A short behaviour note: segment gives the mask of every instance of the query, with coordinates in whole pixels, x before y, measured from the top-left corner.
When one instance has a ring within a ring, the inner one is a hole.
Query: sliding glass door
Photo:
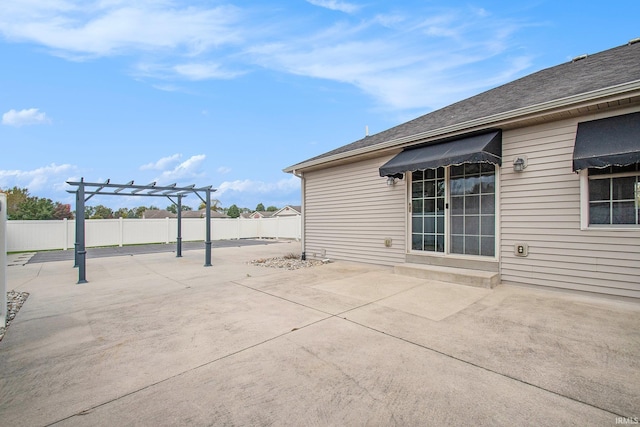
[[[413,172],[412,177],[412,250],[439,252],[444,252],[445,248],[445,169],[441,167],[437,169]]]
[[[413,251],[485,256],[495,257],[495,210],[496,206],[495,187],[495,165],[488,163],[443,167],[413,172],[411,182],[411,247]]]

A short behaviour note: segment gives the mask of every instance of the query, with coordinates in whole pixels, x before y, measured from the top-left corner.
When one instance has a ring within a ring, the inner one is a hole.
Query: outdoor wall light
[[[386,175],[386,182],[387,186],[391,187],[395,185],[398,180],[402,180],[404,178],[404,174],[402,173],[397,173],[393,175]]]
[[[520,156],[522,157],[517,157],[513,162],[513,168],[515,172],[522,172],[527,166],[527,157],[525,156]]]

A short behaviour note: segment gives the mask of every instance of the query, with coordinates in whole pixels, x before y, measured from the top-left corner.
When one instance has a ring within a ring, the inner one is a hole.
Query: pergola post
[[[211,244],[212,246],[211,237],[211,200],[210,202],[211,190],[206,188],[206,198],[205,202],[206,208],[206,216],[205,214],[206,222],[206,226],[205,249],[205,262],[204,266],[207,267],[211,266]]]
[[[76,200],[76,212],[74,224],[75,224],[75,228],[74,251],[74,263],[73,268],[78,268],[78,249],[79,241],[78,243],[80,222],[79,219],[78,208],[80,205],[79,199],[79,195],[78,191],[75,192]]]
[[[78,284],[87,283],[86,276],[86,259],[85,236],[85,190],[84,183],[82,182],[78,185],[76,204],[76,263],[78,267]]]
[[[182,229],[181,225],[182,213],[182,196],[177,196],[177,226],[176,257],[182,257],[182,233],[181,235]]]

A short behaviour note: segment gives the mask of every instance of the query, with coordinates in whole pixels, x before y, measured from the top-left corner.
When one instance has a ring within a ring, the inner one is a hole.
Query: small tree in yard
[[[109,208],[103,205],[98,205],[97,207],[96,205],[93,215],[89,218],[94,219],[112,219],[113,217],[113,211]]]
[[[11,189],[3,190],[7,195],[7,213],[8,219],[16,219],[15,216],[19,210],[19,206],[26,201],[29,196],[28,188],[20,188],[15,186]]]
[[[266,208],[266,211],[270,212],[274,212],[278,211],[278,208],[275,206],[270,206]]]
[[[64,204],[57,202],[54,204],[53,215],[53,219],[61,220],[66,218],[67,219],[73,219],[74,217],[69,204]]]
[[[19,204],[17,212],[12,215],[11,219],[20,220],[48,220],[53,219],[54,205],[52,201],[47,198],[27,197],[27,199]]]
[[[234,204],[232,204],[227,211],[227,215],[232,218],[238,218],[240,215],[240,211],[238,207]]]
[[[119,208],[118,210],[114,212],[114,218],[129,218],[130,216],[133,212],[130,210],[126,208]]]
[[[85,206],[85,219],[91,218],[95,213],[95,207],[93,206]]]
[[[70,205],[52,201],[51,199],[31,196],[27,188],[21,188],[14,186],[13,188],[1,191],[7,193],[7,217],[11,220],[41,220],[64,219],[64,218],[73,219],[73,215]]]
[[[177,214],[177,205],[173,204],[172,204],[168,206],[167,206],[166,210],[174,214]],[[182,205],[181,207],[181,211],[192,211],[192,209],[190,206]]]
[[[210,202],[210,207],[211,211],[217,212],[221,212],[224,211],[224,207],[223,209],[219,200],[215,199],[211,199]],[[201,202],[198,208],[200,210],[202,210],[206,208],[206,204],[205,202]]]
[[[133,209],[133,215],[132,217],[138,218],[142,218],[144,213],[148,208],[145,206],[140,206],[138,207]]]
[[[256,207],[255,211],[265,211],[265,208],[263,204],[261,203],[259,203]]]

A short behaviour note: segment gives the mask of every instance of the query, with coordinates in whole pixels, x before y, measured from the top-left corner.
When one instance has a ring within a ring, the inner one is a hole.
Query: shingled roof
[[[374,135],[369,136],[307,160],[284,170],[290,172],[299,167],[304,167],[306,163],[366,148],[375,149],[376,145],[436,130],[538,105],[611,87],[640,80],[640,42],[631,43],[542,70],[432,112]]]

